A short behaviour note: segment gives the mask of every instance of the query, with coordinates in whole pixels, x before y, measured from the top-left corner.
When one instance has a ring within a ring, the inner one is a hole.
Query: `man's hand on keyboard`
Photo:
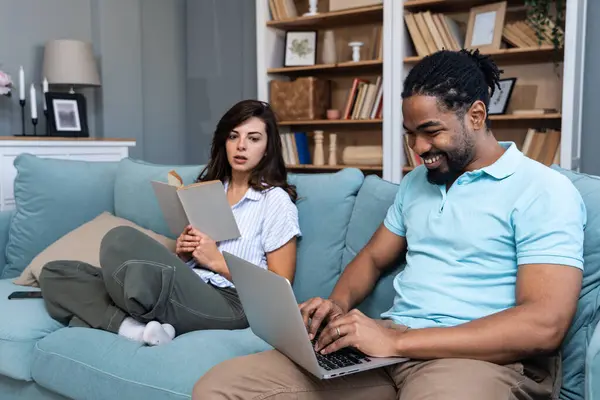
[[[396,346],[398,336],[405,332],[407,329],[399,329],[400,326],[391,326],[387,327],[385,323],[378,323],[377,321],[366,316],[358,310],[354,309],[348,313],[331,321],[323,330],[316,343],[315,350],[325,354],[331,353],[346,347],[353,347],[367,355],[374,357],[379,357],[398,356]]]
[[[319,329],[323,323],[328,323],[344,315],[345,313],[343,309],[331,300],[319,298],[312,298],[299,305],[303,320],[309,334],[310,341],[314,339]]]

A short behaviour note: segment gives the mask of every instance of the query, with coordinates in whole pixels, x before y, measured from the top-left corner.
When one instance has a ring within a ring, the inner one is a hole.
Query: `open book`
[[[173,234],[179,236],[188,224],[208,235],[216,241],[235,239],[241,236],[231,208],[227,199],[223,184],[219,180],[195,183],[186,186],[179,175],[174,171],[169,171],[167,183],[156,181],[151,182],[161,209],[168,226]]]

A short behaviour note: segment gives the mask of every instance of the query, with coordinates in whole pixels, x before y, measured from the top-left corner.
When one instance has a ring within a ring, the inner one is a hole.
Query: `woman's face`
[[[265,123],[260,119],[255,117],[251,117],[231,131],[226,142],[227,159],[232,168],[232,172],[243,172],[248,173],[254,169],[264,157],[267,147],[267,135]]]

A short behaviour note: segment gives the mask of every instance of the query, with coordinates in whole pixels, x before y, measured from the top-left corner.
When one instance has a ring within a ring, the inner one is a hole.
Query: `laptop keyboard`
[[[332,353],[324,354],[314,351],[320,366],[328,371],[360,364],[363,362],[370,362],[371,360],[365,355],[353,349],[345,348]],[[315,341],[313,339],[313,347]]]

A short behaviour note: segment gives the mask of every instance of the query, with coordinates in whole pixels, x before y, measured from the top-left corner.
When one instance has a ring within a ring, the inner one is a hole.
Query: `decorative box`
[[[326,118],[326,112],[330,104],[330,81],[314,77],[302,77],[291,81],[286,81],[274,80],[270,81],[270,103],[277,116],[278,120],[282,121],[289,120],[309,120],[322,119]]]

